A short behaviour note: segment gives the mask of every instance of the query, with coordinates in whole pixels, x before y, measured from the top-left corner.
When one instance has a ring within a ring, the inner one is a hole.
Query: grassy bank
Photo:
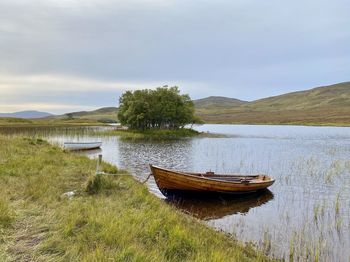
[[[221,233],[208,228],[193,218],[181,213],[150,194],[146,188],[129,176],[105,176],[97,178],[93,175],[95,168],[95,162],[85,157],[65,152],[38,139],[18,138],[12,139],[0,136],[0,215],[0,261],[7,261],[175,261],[246,261],[267,260],[264,256],[249,247],[244,247],[239,243]],[[110,165],[103,163],[104,172],[119,174],[125,173]],[[70,199],[61,194],[75,190],[75,196]]]
[[[48,126],[46,127],[55,126],[96,126],[105,125],[104,123],[91,119],[92,120],[86,119],[53,119],[49,118],[41,119],[33,119],[11,118],[0,118],[0,127],[3,126],[23,127],[42,126],[40,127]]]
[[[105,135],[115,135],[127,140],[153,140],[151,141],[158,140],[174,140],[184,138],[199,136],[205,135],[201,133],[192,129],[184,128],[180,128],[182,129],[175,129],[171,130],[165,129],[143,130],[112,130],[100,133],[100,134]]]

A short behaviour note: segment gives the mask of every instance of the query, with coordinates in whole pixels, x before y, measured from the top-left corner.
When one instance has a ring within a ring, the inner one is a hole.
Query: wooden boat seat
[[[188,173],[188,174],[202,177],[208,179],[216,181],[233,182],[238,182],[242,183],[247,184],[253,181],[254,180],[259,179],[260,176],[258,175],[245,176],[237,175],[224,175],[216,174],[212,171],[209,171],[205,173]],[[261,176],[262,180],[265,180],[266,176]]]
[[[236,182],[248,183],[255,179],[256,178],[250,177],[250,178],[230,177],[206,177],[207,179],[219,181]]]

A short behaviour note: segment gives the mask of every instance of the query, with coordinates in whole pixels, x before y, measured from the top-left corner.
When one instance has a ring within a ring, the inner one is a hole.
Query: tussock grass
[[[10,202],[5,196],[1,196],[0,199],[0,228],[4,228],[9,226],[13,220],[14,218],[14,213],[10,206]]]
[[[183,214],[149,193],[146,187],[137,182],[129,176],[94,176],[95,162],[85,157],[65,152],[58,148],[49,145],[44,141],[36,139],[18,138],[9,138],[0,136],[0,185],[2,189],[0,193],[0,261],[156,261],[267,261],[265,256],[249,247],[245,247],[234,239],[213,230],[191,217]],[[101,169],[105,172],[118,174],[123,172],[104,162]],[[62,198],[62,194],[69,191],[75,191],[74,198]]]

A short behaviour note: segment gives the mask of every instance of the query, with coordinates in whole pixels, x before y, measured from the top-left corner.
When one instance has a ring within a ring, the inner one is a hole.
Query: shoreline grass
[[[203,117],[205,121],[204,124],[216,124],[239,125],[274,125],[291,126],[289,125],[298,126],[313,126],[346,127],[350,127],[350,123],[345,121],[331,121],[328,119],[323,121],[319,121],[293,120],[287,120],[287,117],[285,120],[277,119],[279,120],[256,119],[252,119],[248,118],[246,119],[232,120],[220,117],[215,115],[216,116],[209,116]],[[77,118],[71,119],[32,119],[10,118],[0,118],[0,126],[23,127],[35,127],[42,126],[51,127],[58,126],[56,127],[83,126],[108,126],[108,123],[100,122],[94,119]],[[119,131],[125,131],[124,129]],[[139,133],[143,133],[140,130]],[[147,134],[147,131],[143,132]]]
[[[129,261],[264,261],[269,260],[263,254],[227,236],[208,227],[196,219],[182,213],[149,193],[146,187],[129,176],[94,176],[95,162],[85,157],[66,152],[40,139],[0,137],[0,185],[2,189],[0,193],[0,260],[5,261]],[[101,169],[106,173],[123,174],[126,172],[104,162]],[[76,195],[72,198],[63,196],[64,192],[74,191]]]
[[[107,124],[105,123],[99,122],[95,120],[83,119],[33,119],[11,118],[0,118],[0,127],[4,126],[15,127],[51,127],[58,126],[56,127],[73,126],[104,126]]]
[[[233,110],[229,112],[224,111],[220,112],[211,112],[206,113],[202,112],[198,112],[197,116],[203,119],[206,124],[228,124],[251,125],[285,125],[308,126],[340,126],[338,127],[346,126],[344,127],[350,126],[350,120],[346,112],[339,113],[339,115],[343,115],[345,117],[334,117],[327,115],[327,111],[320,111],[319,116],[317,117],[313,117],[311,111],[309,116],[307,112],[303,112],[300,116],[301,112],[297,112],[289,114],[284,114],[283,112],[275,111],[257,111],[241,112]]]
[[[137,130],[128,130],[130,129],[124,130],[111,130],[99,132],[95,133],[98,135],[118,136],[125,140],[136,141],[162,141],[177,140],[197,137],[200,138],[204,138],[208,137],[213,138],[224,138],[229,136],[222,134],[204,132],[200,132],[193,129],[187,128],[182,128],[178,129],[161,129],[143,130],[145,131]]]
[[[208,121],[203,124],[207,124],[228,125],[255,125],[259,126],[263,125],[280,126],[295,126],[316,127],[350,127],[350,123],[315,123],[309,122],[311,123],[305,122],[242,122],[238,121],[230,122],[224,122],[218,121],[216,122]]]
[[[178,140],[178,139],[194,137],[201,135],[201,133],[195,130],[186,128],[182,128],[180,129],[162,129],[140,130],[134,130],[130,129],[124,130],[111,130],[100,132],[98,134],[104,135],[119,136],[123,139],[128,140],[141,140],[145,141],[150,140],[154,141],[155,140]]]

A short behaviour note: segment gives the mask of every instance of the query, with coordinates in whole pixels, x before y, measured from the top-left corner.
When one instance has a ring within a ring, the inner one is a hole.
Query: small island
[[[104,132],[103,134],[118,135],[125,139],[136,139],[161,140],[176,139],[195,136],[202,134],[188,127],[194,124],[199,124],[203,123],[195,114],[195,110],[193,102],[188,94],[181,94],[179,88],[175,86],[171,87],[163,86],[154,90],[150,89],[146,89],[133,91],[127,91],[120,96],[119,103],[118,118],[121,124],[128,128]]]

